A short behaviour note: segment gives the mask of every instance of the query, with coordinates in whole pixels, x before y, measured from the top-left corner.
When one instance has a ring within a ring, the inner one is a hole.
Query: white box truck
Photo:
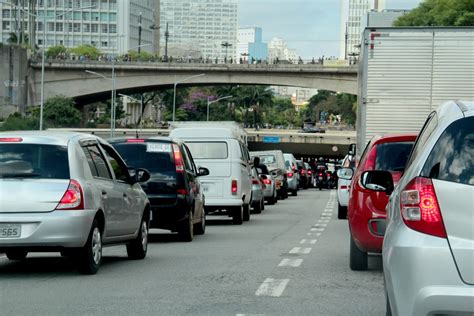
[[[357,127],[357,155],[361,154],[367,143],[374,135],[381,134],[419,132],[428,114],[444,102],[450,100],[474,100],[474,27],[435,27],[386,28],[368,27],[363,33],[359,66],[358,112]]]

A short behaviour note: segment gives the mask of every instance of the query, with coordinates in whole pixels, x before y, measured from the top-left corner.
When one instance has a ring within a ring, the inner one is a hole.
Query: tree
[[[81,126],[82,120],[82,116],[81,111],[76,108],[74,99],[59,95],[51,98],[48,98],[44,104],[43,117],[44,122],[46,127],[76,127]],[[35,108],[34,116],[39,117],[39,110]]]
[[[62,45],[59,45],[55,46],[51,46],[46,52],[46,56],[49,58],[55,58],[59,55],[64,54],[67,52],[67,48]]]
[[[4,122],[0,127],[1,132],[2,131],[23,130],[38,130],[39,128],[39,120],[36,118],[30,116],[26,116],[22,115],[18,112],[10,115]]]
[[[28,34],[26,33],[20,33],[20,38],[18,38],[18,36],[16,32],[10,32],[9,35],[7,42],[11,44],[22,44],[22,45],[28,42]]]
[[[98,57],[101,53],[99,49],[94,46],[85,44],[86,45],[81,45],[77,47],[71,49],[71,53],[72,53],[78,56],[84,56],[94,60],[98,58]]]
[[[474,1],[470,0],[425,0],[417,7],[405,15],[399,18],[394,22],[394,26],[474,26]]]

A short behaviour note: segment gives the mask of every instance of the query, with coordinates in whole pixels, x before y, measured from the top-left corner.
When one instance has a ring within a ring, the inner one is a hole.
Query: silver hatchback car
[[[387,295],[387,315],[474,315],[474,102],[450,102],[443,105],[430,115],[417,139],[402,179],[394,190],[390,173],[369,171],[362,179],[366,186],[378,191],[391,187],[393,191],[388,206],[388,224],[383,246],[383,259],[385,283]]]
[[[149,201],[138,182],[149,178],[149,173],[145,170],[130,170],[114,149],[105,141],[95,136],[77,133],[39,132],[9,132],[0,134],[0,252],[5,252],[10,260],[21,260],[27,257],[28,252],[59,251],[62,255],[74,257],[80,272],[86,274],[96,274],[102,261],[102,246],[107,244],[126,243],[128,256],[134,259],[142,259],[146,256],[150,210]]]

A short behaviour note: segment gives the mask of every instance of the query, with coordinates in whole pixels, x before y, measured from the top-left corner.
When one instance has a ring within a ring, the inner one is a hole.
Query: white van
[[[238,225],[250,219],[251,187],[251,169],[250,158],[247,146],[247,134],[237,123],[222,123],[218,124],[202,122],[187,122],[174,125],[169,137],[183,140],[190,150],[196,165],[208,168],[210,173],[209,175],[200,179],[205,197],[205,210],[207,214],[224,212],[233,218],[233,223]]]

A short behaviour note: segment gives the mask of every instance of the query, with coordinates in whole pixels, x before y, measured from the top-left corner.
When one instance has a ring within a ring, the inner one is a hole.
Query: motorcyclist
[[[315,165],[317,185],[320,189],[323,187],[327,187],[327,177],[326,172],[328,169],[327,165],[325,162],[323,157],[320,157],[316,163]]]

